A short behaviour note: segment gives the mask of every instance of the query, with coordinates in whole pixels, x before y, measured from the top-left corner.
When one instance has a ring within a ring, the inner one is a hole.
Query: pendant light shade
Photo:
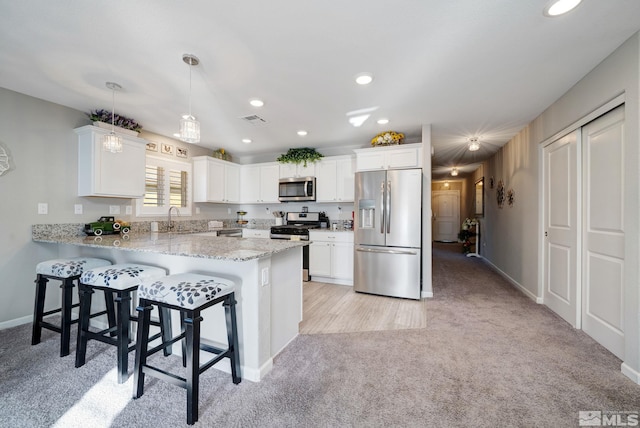
[[[118,153],[122,152],[123,147],[122,138],[115,133],[115,126],[114,122],[115,110],[115,91],[123,88],[119,84],[112,82],[106,82],[106,87],[112,90],[112,125],[111,132],[103,137],[102,144],[103,142],[103,150],[109,152],[114,153]]]
[[[191,70],[193,66],[197,66],[199,62],[198,58],[190,54],[184,54],[183,57],[184,62],[189,65],[189,114],[183,116],[180,122],[180,139],[185,142],[190,143],[200,143],[200,124],[191,113]]]
[[[477,151],[480,149],[480,145],[477,137],[473,137],[469,139],[469,142],[468,147],[469,151]]]

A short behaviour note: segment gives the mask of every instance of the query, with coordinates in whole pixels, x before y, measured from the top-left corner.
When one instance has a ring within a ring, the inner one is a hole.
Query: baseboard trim
[[[2,330],[26,324],[31,323],[33,319],[33,316],[29,315],[31,316],[27,316],[14,319],[6,321],[0,323],[0,330]]]
[[[312,275],[310,279],[310,281],[317,282],[321,282],[339,285],[353,286],[353,280],[339,279],[335,278]]]
[[[621,372],[627,377],[637,384],[639,384],[640,386],[640,372],[635,370],[625,363],[623,362],[621,365]]]
[[[421,291],[421,298],[433,298],[433,292],[423,291]]]
[[[495,271],[499,274],[516,288],[532,300],[539,304],[543,304],[543,298],[537,296],[520,284],[515,280],[495,265],[485,258],[481,259],[486,263]]]

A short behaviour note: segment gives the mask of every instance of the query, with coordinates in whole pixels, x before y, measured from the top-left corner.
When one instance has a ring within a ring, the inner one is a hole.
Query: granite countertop
[[[296,241],[253,238],[196,236],[186,233],[155,233],[151,232],[122,235],[84,236],[72,236],[39,234],[33,233],[33,242],[55,243],[100,248],[108,248],[134,252],[146,252],[190,257],[215,259],[241,262],[269,256],[296,247],[309,245],[309,241]]]

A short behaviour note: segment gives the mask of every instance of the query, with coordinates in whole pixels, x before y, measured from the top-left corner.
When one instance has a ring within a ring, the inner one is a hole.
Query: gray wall
[[[484,242],[483,253],[487,259],[532,297],[539,300],[542,296],[541,261],[542,236],[540,211],[541,183],[539,170],[540,144],[561,133],[577,126],[583,118],[623,93],[625,97],[625,202],[626,265],[625,276],[625,356],[622,370],[627,375],[640,383],[640,300],[638,266],[640,266],[638,220],[640,216],[639,189],[640,177],[638,145],[640,137],[640,33],[636,33],[517,135],[488,162],[485,177],[493,176],[496,183],[501,179],[505,181],[506,189],[512,188],[515,192],[515,203],[513,207],[497,208],[495,189],[487,191],[486,213],[484,224]]]
[[[132,203],[129,199],[77,197],[77,136],[72,129],[90,123],[85,113],[0,88],[0,144],[11,157],[11,169],[0,177],[0,243],[0,329],[32,320],[35,266],[40,261],[55,257],[58,251],[52,245],[31,243],[31,225],[43,223],[84,223],[109,213],[109,205],[120,205],[123,213],[125,206]],[[228,215],[226,206],[211,204],[198,204],[202,212],[191,219],[235,218],[235,214]],[[142,133],[140,137],[153,139],[157,141],[168,140],[176,146],[181,142],[154,135]],[[37,215],[38,202],[49,203],[49,215]],[[209,154],[207,150],[190,145],[190,155]],[[74,215],[74,204],[82,204],[85,212],[81,215]],[[122,219],[136,221],[131,216],[121,215]]]

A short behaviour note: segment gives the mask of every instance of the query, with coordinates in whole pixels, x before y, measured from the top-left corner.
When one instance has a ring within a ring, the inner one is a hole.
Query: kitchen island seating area
[[[154,281],[145,281],[138,289],[139,305],[137,309],[139,314],[134,373],[134,400],[143,397],[145,374],[184,388],[187,392],[187,423],[192,426],[198,419],[199,383],[199,375],[224,358],[229,358],[233,384],[241,383],[235,292],[236,285],[232,280],[192,273],[184,273],[167,276]],[[179,311],[181,323],[181,334],[149,350],[149,335],[150,315],[155,305],[160,310]],[[201,341],[201,331],[202,311],[220,303],[224,306],[227,338],[227,348],[220,348]],[[148,363],[147,358],[177,341],[181,341],[183,365],[186,369],[185,377],[180,377]],[[200,350],[215,355],[211,359],[200,365]]]
[[[72,319],[72,309],[78,307],[79,303],[73,304],[73,289],[85,270],[111,265],[110,261],[105,259],[88,257],[72,257],[48,260],[38,263],[36,267],[36,284],[35,299],[32,329],[32,346],[40,343],[43,328],[60,333],[60,358],[69,355],[71,325],[77,323],[79,319]],[[56,280],[61,282],[60,287],[62,291],[61,306],[56,309],[45,311],[46,290],[49,280]],[[88,315],[92,318],[106,314],[111,323],[114,319],[114,308],[111,304],[106,310]],[[61,320],[59,325],[55,325],[45,320],[45,317],[60,313]],[[104,296],[107,298],[107,291]]]
[[[132,295],[144,281],[154,281],[166,276],[167,272],[164,268],[134,263],[122,263],[86,270],[82,273],[79,283],[80,302],[78,332],[75,366],[80,367],[84,365],[86,360],[87,344],[89,340],[95,340],[112,345],[117,346],[117,361],[118,383],[124,383],[128,377],[128,353],[133,350],[135,345],[131,345],[130,330],[131,321],[138,321],[137,317],[131,315],[131,303]],[[90,311],[94,290],[99,290],[105,293],[106,307],[116,307],[115,320],[109,320],[109,328],[95,332],[90,330]],[[152,339],[162,337],[163,343],[167,341],[171,333],[170,316],[167,309],[159,311],[159,322],[153,323],[161,328],[159,333]],[[171,347],[164,347],[165,355],[170,355]]]

